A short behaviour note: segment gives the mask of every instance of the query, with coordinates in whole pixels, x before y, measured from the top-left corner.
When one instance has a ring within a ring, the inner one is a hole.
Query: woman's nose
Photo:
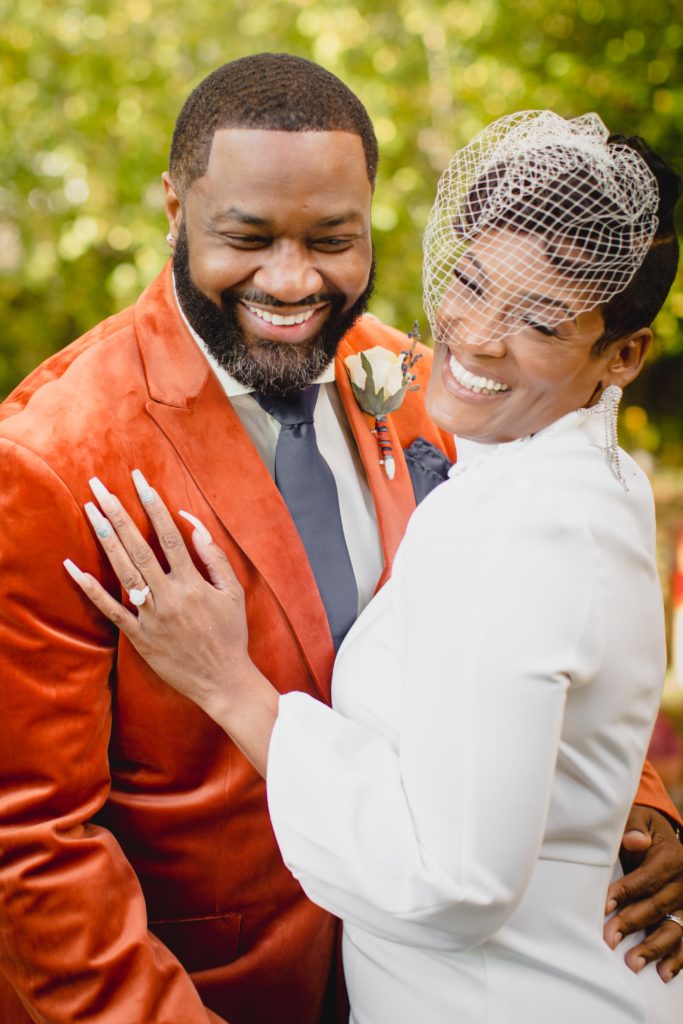
[[[506,351],[504,331],[504,323],[502,317],[494,311],[483,311],[472,312],[472,313],[461,320],[459,332],[460,341],[463,346],[494,357],[502,357]]]
[[[496,357],[502,356],[506,353],[504,320],[499,310],[489,304],[478,302],[475,308],[469,308],[461,303],[457,304],[445,302],[439,310],[438,321],[443,339],[447,342],[451,340],[464,347]]]

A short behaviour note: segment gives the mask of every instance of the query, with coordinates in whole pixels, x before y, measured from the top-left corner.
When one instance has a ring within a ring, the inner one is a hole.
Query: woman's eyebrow
[[[578,314],[573,311],[566,303],[559,299],[537,293],[522,293],[517,300],[520,302],[527,302],[531,305],[542,305],[561,310],[566,313],[568,319],[575,319]]]

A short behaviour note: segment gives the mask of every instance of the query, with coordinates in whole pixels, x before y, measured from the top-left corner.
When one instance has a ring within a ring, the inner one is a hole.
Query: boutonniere
[[[413,368],[422,355],[415,351],[420,338],[418,321],[409,333],[410,347],[398,355],[382,346],[377,346],[347,357],[344,361],[354,395],[362,411],[374,417],[374,426],[372,432],[376,435],[380,456],[379,460],[390,480],[395,476],[395,464],[386,417],[400,407],[407,392],[419,389]]]

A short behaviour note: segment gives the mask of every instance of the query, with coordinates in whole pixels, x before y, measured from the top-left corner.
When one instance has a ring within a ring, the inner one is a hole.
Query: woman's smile
[[[512,390],[509,385],[501,381],[488,376],[477,374],[469,370],[457,359],[452,351],[445,363],[444,372],[453,379],[460,389],[464,389],[472,399],[476,396],[487,397],[497,397]]]

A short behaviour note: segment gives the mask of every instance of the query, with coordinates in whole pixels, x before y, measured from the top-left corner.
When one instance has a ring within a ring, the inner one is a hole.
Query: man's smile
[[[326,302],[315,306],[292,308],[288,311],[268,309],[240,299],[237,303],[238,317],[245,329],[252,333],[256,332],[258,336],[267,340],[277,342],[304,343],[317,334],[330,309],[330,303]]]
[[[291,315],[287,315],[272,313],[266,310],[245,303],[249,311],[266,322],[279,326],[289,326],[295,324],[306,322],[314,314],[315,310],[311,309]]]

